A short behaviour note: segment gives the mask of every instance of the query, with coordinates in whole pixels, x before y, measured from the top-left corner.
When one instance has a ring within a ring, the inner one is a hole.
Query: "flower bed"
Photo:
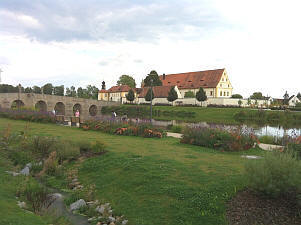
[[[152,138],[152,137],[161,138],[165,136],[166,135],[164,131],[162,129],[156,128],[147,123],[123,123],[118,121],[110,120],[88,120],[90,121],[85,121],[81,126],[83,130],[90,130],[101,131],[107,133],[119,135],[132,136],[138,136]]]
[[[22,120],[34,122],[51,123],[55,123],[55,116],[52,114],[48,112],[42,112],[33,110],[25,109],[0,109],[0,117],[5,118],[13,119],[18,120]]]
[[[232,151],[247,150],[253,147],[254,143],[258,141],[253,134],[243,134],[239,132],[231,132],[214,129],[199,127],[194,128],[187,128],[181,140],[181,143],[191,144],[194,145],[206,147],[216,149],[223,151]]]

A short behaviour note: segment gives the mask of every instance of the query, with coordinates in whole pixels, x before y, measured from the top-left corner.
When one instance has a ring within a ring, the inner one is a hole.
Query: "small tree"
[[[121,77],[120,75],[118,82],[117,80],[117,85],[127,85],[131,87],[131,88],[135,88],[136,87],[136,83],[134,78],[132,76],[128,75],[122,75]]]
[[[168,95],[167,100],[170,102],[172,102],[176,100],[177,98],[178,100],[178,96],[177,92],[176,92],[174,87],[172,87],[169,92]]]
[[[59,85],[61,86],[55,86],[53,89],[53,94],[59,96],[64,96],[64,85]]]
[[[297,95],[297,98],[300,99],[301,99],[301,95],[300,91]]]
[[[131,88],[126,96],[126,99],[132,103],[133,102],[135,98],[134,92]]]
[[[162,82],[159,77],[158,73],[154,70],[152,70],[146,77],[143,81],[145,87],[151,86],[151,80],[153,81],[152,85],[155,86],[162,86]]]
[[[152,101],[150,100],[154,99],[154,94],[152,90],[150,89],[152,88],[149,88],[145,97],[146,102],[147,101]]]
[[[184,98],[195,98],[195,96],[194,92],[190,91],[186,92],[185,93]]]
[[[52,95],[53,93],[53,89],[54,89],[52,84],[50,83],[45,84],[42,88],[43,88],[43,93],[45,94]]]
[[[239,107],[241,107],[242,103],[242,100],[239,99],[238,102]]]
[[[205,92],[201,86],[199,90],[196,94],[196,98],[197,100],[202,102],[207,100],[207,97]]]
[[[230,97],[233,98],[238,99],[242,99],[243,98],[242,95],[238,94],[234,94]]]

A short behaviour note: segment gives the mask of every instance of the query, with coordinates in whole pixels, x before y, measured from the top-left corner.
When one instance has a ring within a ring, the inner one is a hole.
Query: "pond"
[[[258,136],[273,136],[281,138],[285,135],[294,136],[301,136],[301,128],[292,127],[274,126],[266,125],[250,124],[232,125],[215,123],[203,122],[197,122],[193,123],[181,121],[171,120],[167,121],[157,120],[152,119],[152,123],[154,126],[165,127],[172,125],[177,125],[195,127],[206,127],[214,129],[221,129],[229,131],[233,131],[239,129],[247,133],[253,133]],[[134,123],[148,123],[151,121],[148,119],[139,119],[129,118],[128,120]],[[111,119],[111,117],[107,115],[104,115],[97,119],[106,120]],[[115,120],[122,120],[119,117]]]

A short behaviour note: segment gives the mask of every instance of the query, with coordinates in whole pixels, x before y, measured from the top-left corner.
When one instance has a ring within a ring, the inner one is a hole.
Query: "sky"
[[[133,75],[139,87],[142,80],[151,70],[155,70],[160,74],[167,74],[199,71],[211,69],[226,68],[230,80],[234,88],[233,92],[248,97],[254,92],[261,91],[265,96],[282,97],[287,90],[290,96],[301,91],[301,74],[299,70],[301,47],[301,0],[164,0],[77,0],[0,0],[0,67],[3,71],[2,82],[16,85],[20,83],[24,86],[43,85],[50,82],[56,85],[83,87],[89,84],[101,87],[101,82],[105,80],[107,88],[116,84],[119,77],[124,74]]]

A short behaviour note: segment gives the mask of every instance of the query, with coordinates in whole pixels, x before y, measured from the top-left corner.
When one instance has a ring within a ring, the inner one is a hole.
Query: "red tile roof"
[[[153,89],[154,97],[157,98],[167,98],[168,96],[168,94],[170,90],[173,86],[154,86]],[[145,87],[141,88],[141,91],[139,95],[139,98],[144,98],[146,95],[150,87]]]
[[[162,81],[164,87],[165,86],[178,86],[178,89],[197,89],[201,87],[206,88],[215,88],[218,84],[225,70],[226,69],[217,69],[215,70],[209,70],[205,71],[193,72],[174,74],[165,75],[165,79],[163,81],[163,75],[160,76],[160,80]]]
[[[123,92],[127,92],[132,88],[127,85],[121,85],[119,86],[114,86],[107,90],[101,90],[100,93],[114,93]]]

